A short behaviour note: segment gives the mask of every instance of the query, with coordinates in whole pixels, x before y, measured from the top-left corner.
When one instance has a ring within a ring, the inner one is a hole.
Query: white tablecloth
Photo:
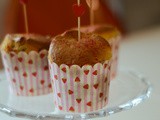
[[[160,27],[156,27],[158,28],[154,28],[147,30],[142,31],[126,36],[121,44],[120,55],[120,62],[119,67],[123,67],[130,68],[134,69],[142,73],[147,76],[147,77],[151,82],[152,83],[154,88],[152,92],[151,98],[146,101],[138,106],[128,111],[118,113],[107,118],[109,120],[160,120]],[[0,120],[23,120],[25,119],[12,118],[0,113]],[[106,120],[106,118],[100,118],[96,120]]]

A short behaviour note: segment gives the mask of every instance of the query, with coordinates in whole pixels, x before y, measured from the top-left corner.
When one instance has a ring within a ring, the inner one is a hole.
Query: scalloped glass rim
[[[142,92],[137,95],[133,96],[132,99],[129,100],[123,103],[121,103],[115,106],[109,107],[107,109],[107,107],[101,110],[95,112],[89,113],[79,114],[65,113],[67,114],[56,113],[42,114],[33,114],[25,112],[19,112],[14,109],[12,109],[6,105],[0,104],[0,111],[10,116],[15,117],[24,118],[46,120],[58,120],[56,119],[63,120],[72,120],[76,119],[77,120],[88,119],[102,117],[108,116],[116,113],[131,109],[132,108],[136,106],[140,103],[144,101],[148,98],[149,98],[152,90],[152,87],[149,81],[141,74],[131,70],[123,70],[123,71],[132,76],[138,78],[135,80],[140,80],[145,87],[145,88],[141,90]],[[115,81],[112,82],[116,82],[116,79]]]

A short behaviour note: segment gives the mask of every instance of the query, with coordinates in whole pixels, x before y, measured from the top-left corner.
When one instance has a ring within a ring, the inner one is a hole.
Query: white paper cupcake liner
[[[112,38],[112,40],[110,40],[110,44],[112,49],[112,57],[111,62],[112,60],[111,67],[111,78],[109,79],[113,80],[117,75],[118,65],[119,51],[119,46],[121,37],[119,36],[115,38]]]
[[[56,108],[60,110],[61,111],[68,112],[72,112],[83,113],[95,111],[101,109],[105,106],[106,106],[108,102],[110,81],[110,62],[106,61],[104,64],[98,63],[93,66],[87,65],[80,67],[77,65],[68,66],[64,64],[63,64],[59,66],[55,63],[50,63],[50,70],[51,78],[53,85],[52,84],[54,91],[54,100]]]
[[[47,57],[48,53],[46,50],[43,50],[38,53],[34,51],[33,51],[28,54],[24,52],[20,52],[17,54],[13,52],[9,53],[2,51],[2,56],[5,69],[7,77],[7,79],[9,82],[11,92],[16,95],[21,96],[34,96],[46,94],[52,92],[52,90],[50,78],[48,63],[48,61]]]

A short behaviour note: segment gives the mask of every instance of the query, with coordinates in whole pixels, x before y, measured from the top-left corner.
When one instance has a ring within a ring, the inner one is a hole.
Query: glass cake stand
[[[10,94],[8,87],[8,83],[5,76],[3,70],[0,74],[0,112],[2,112],[8,115],[13,117],[26,118],[37,120],[82,120],[96,118],[108,116],[116,113],[131,109],[132,108],[145,100],[149,97],[152,90],[151,84],[149,82],[146,78],[142,76],[142,74],[136,72],[131,70],[127,70],[123,69],[124,70],[120,70],[116,79],[111,82],[110,94],[110,98],[109,103],[107,106],[100,110],[90,113],[82,113],[84,114],[78,113],[66,113],[57,111],[54,106],[53,102],[53,98],[52,94],[35,97],[18,97]]]

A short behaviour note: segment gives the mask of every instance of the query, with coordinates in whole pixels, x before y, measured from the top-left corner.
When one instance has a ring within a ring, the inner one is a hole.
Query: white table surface
[[[118,113],[108,117],[109,118],[99,118],[94,120],[107,120],[105,119],[112,120],[160,120],[160,27],[155,27],[157,28],[152,28],[148,30],[141,31],[127,36],[123,39],[125,39],[122,43],[121,42],[119,67],[123,67],[130,68],[134,69],[142,73],[147,76],[147,77],[151,82],[152,83],[154,88],[151,95],[150,99],[149,99],[143,103],[132,109],[127,111]],[[4,114],[0,113],[0,120],[23,120],[25,119],[13,118],[12,118]]]

